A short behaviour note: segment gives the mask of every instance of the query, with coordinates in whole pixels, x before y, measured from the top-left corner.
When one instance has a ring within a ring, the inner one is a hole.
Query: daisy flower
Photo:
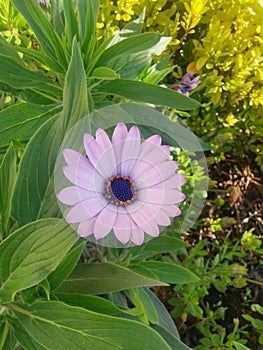
[[[67,165],[63,168],[64,176],[74,185],[63,189],[57,194],[58,200],[71,207],[66,216],[66,221],[71,224],[78,224],[78,235],[82,237],[94,236],[97,241],[103,238],[112,232],[120,243],[125,244],[130,241],[138,246],[144,242],[145,233],[152,237],[158,237],[161,228],[170,225],[172,218],[182,214],[177,204],[184,200],[185,195],[176,189],[184,183],[185,179],[183,175],[176,173],[178,163],[168,159],[170,147],[166,145],[161,145],[161,139],[160,135],[153,135],[142,142],[138,127],[132,126],[129,131],[124,123],[119,123],[115,128],[111,140],[103,129],[97,129],[95,138],[89,134],[85,134],[83,139],[86,156],[72,149],[63,149],[63,155]]]

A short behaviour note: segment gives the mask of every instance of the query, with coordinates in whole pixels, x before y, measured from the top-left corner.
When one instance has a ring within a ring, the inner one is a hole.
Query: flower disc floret
[[[160,135],[154,135],[141,142],[139,129],[134,125],[128,132],[126,124],[120,123],[115,127],[111,140],[103,129],[97,129],[95,138],[88,134],[84,134],[84,145],[86,156],[70,149],[63,149],[63,155],[67,164],[63,169],[64,175],[73,185],[62,189],[56,197],[63,203],[71,207],[66,216],[66,221],[71,224],[78,223],[78,235],[82,237],[94,236],[96,240],[104,239],[112,230],[117,240],[124,245],[130,241],[137,245],[142,245],[145,233],[156,238],[160,232],[160,226],[164,227],[170,225],[172,218],[182,214],[177,204],[183,201],[185,197],[177,188],[181,186],[185,180],[183,175],[176,173],[178,164],[174,161],[168,159],[170,147],[166,145],[161,145],[161,139]]]

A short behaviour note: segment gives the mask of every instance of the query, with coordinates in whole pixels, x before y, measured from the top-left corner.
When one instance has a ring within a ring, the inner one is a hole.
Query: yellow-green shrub
[[[190,127],[206,141],[210,142],[214,148],[213,153],[217,161],[224,159],[227,153],[231,153],[235,156],[247,156],[254,152],[258,163],[263,169],[263,149],[262,145],[263,117],[263,32],[262,24],[263,10],[259,0],[186,0],[182,1],[162,0],[120,0],[116,1],[102,0],[100,17],[98,27],[101,34],[106,31],[111,32],[122,27],[128,21],[137,17],[145,10],[145,16],[144,31],[157,31],[173,37],[165,54],[172,53],[170,64],[175,64],[176,68],[167,82],[172,84],[175,78],[181,78],[186,70],[192,70],[201,76],[202,84],[194,94],[196,98],[207,105],[198,112],[193,112],[187,120]]]

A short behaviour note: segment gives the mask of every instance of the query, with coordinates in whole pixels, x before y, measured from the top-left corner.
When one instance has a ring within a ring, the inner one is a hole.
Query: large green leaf
[[[65,134],[70,127],[80,119],[89,113],[89,109],[85,73],[77,42],[73,41],[72,56],[66,76],[63,97],[63,110],[60,116],[56,116],[48,120],[34,135],[28,144],[20,164],[17,181],[14,193],[13,208],[13,215],[21,226],[31,221],[44,217],[51,217],[59,215],[59,210],[55,194],[53,178],[56,158]]]
[[[59,215],[59,209],[55,195],[53,181],[53,174],[57,153],[61,144],[63,139],[62,126],[62,119],[54,116],[45,123],[38,130],[30,140],[25,150],[19,167],[18,174],[13,196],[12,215],[17,221],[20,226],[43,217],[53,217]]]
[[[12,1],[16,7],[21,13],[25,18],[35,34],[42,48],[46,55],[53,59],[58,61],[61,66],[66,70],[67,64],[67,59],[61,40],[48,20],[44,12],[35,0],[12,0]]]
[[[62,109],[61,106],[44,107],[44,106],[26,104],[24,103],[20,103],[0,111],[0,131],[1,129],[0,147],[7,146],[10,140],[15,140],[21,142],[26,141],[31,138],[38,128],[44,123],[52,116],[57,113]]]
[[[159,281],[148,278],[132,271],[130,269],[109,263],[92,263],[88,264],[78,264],[73,272],[58,289],[58,292],[75,293],[81,293],[95,295],[119,291],[131,288],[145,286],[166,285]]]
[[[57,219],[46,219],[37,221],[29,224],[19,229],[2,242],[0,246],[0,279],[1,283],[0,290],[0,298],[3,303],[11,302],[18,291],[28,288],[40,282],[48,276],[50,272],[55,269],[71,247],[77,241],[77,235],[65,222]]]
[[[162,339],[160,335],[149,327],[139,322],[98,314],[78,307],[69,306],[60,302],[43,302],[34,304],[30,307],[22,308],[12,304],[12,308],[20,325],[31,337],[36,347],[40,344],[40,349],[54,350],[54,343],[56,350],[72,349],[70,350],[118,350],[116,349],[135,350],[141,349],[148,350],[171,350],[170,346]],[[17,336],[18,340],[24,345],[24,339]]]
[[[251,350],[251,349],[240,343],[236,341],[233,342],[235,347],[236,347],[236,350]]]
[[[146,261],[141,263],[130,266],[131,270],[137,271],[137,267],[140,269],[142,267],[150,270],[162,281],[166,283],[178,284],[191,283],[198,281],[199,277],[187,269],[179,265],[164,262],[156,261]]]
[[[14,185],[16,178],[16,153],[12,143],[11,143],[1,163],[0,170],[0,214],[1,218],[0,235],[0,239],[4,237],[8,234],[8,228],[9,220],[11,212],[11,204]]]
[[[174,108],[180,110],[191,110],[200,107],[200,105],[197,101],[190,98],[173,90],[155,85],[139,81],[135,81],[126,79],[117,79],[112,81],[104,83],[98,86],[98,90],[112,95],[117,95],[124,98],[135,101],[153,104],[157,106],[164,106]]]

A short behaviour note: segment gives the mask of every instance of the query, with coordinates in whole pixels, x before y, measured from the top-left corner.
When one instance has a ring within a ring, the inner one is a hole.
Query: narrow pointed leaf
[[[11,143],[2,161],[0,168],[0,206],[1,226],[1,230],[4,237],[8,234],[8,228],[9,220],[11,212],[11,206],[13,190],[16,178],[16,161],[17,159],[15,150],[13,144]]]
[[[103,263],[99,264],[95,263],[89,264],[79,264],[72,273],[57,290],[58,292],[75,293],[81,293],[95,295],[103,294],[143,286],[147,286],[166,285],[161,282],[144,276],[130,270],[130,269],[109,263]]]
[[[126,79],[118,79],[102,84],[98,88],[99,90],[112,95],[112,94],[135,101],[149,103],[153,104],[157,106],[164,106],[174,108],[180,110],[191,110],[200,107],[200,105],[197,101],[175,91],[170,89],[139,81],[135,81]]]
[[[23,15],[35,34],[44,52],[51,58],[57,60],[66,70],[67,64],[67,59],[63,47],[61,40],[48,20],[44,12],[35,0],[11,0],[15,6],[21,13]]]
[[[179,284],[190,283],[197,282],[200,278],[189,270],[179,265],[164,262],[156,261],[145,261],[145,262],[130,266],[135,272],[137,265],[140,269],[141,265],[144,268],[148,269],[158,276],[158,278],[162,281],[166,283]]]

